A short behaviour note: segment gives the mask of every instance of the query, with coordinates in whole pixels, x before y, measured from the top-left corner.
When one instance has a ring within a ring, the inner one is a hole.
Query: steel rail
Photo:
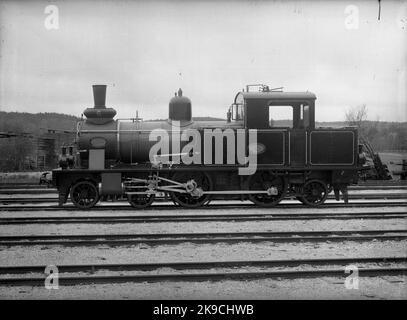
[[[349,194],[347,198],[355,200],[370,199],[376,200],[379,199],[407,199],[407,192],[405,193],[383,194]],[[58,198],[51,197],[35,198],[32,197],[28,198],[0,198],[0,203],[41,203],[58,202]],[[183,190],[177,189],[159,188],[165,191],[177,192],[184,193],[188,193]],[[253,192],[244,190],[236,193],[229,193],[234,195],[241,194],[250,194]],[[151,194],[151,192],[126,192],[129,194]],[[204,192],[204,194],[226,194],[222,191],[217,192],[213,191],[214,192]],[[334,199],[334,195],[329,195],[327,199]],[[257,192],[255,193],[267,193],[267,191]],[[291,199],[294,197],[288,197],[284,199]],[[118,202],[127,200],[117,200]]]
[[[104,275],[94,276],[96,275],[74,276],[58,276],[58,286],[93,284],[105,284],[133,282],[166,282],[170,281],[174,282],[187,281],[213,281],[236,280],[269,279],[288,279],[309,278],[332,277],[338,277],[343,278],[349,275],[342,269],[322,269],[318,270],[312,269],[307,270],[289,270],[267,271],[245,272],[230,272],[208,273],[176,273],[158,274]],[[403,276],[407,275],[407,267],[383,267],[381,268],[358,268],[358,277],[396,276]],[[45,281],[45,277],[36,277],[4,278],[0,278],[0,285],[5,286],[44,286]]]
[[[266,260],[250,260],[218,261],[182,262],[167,262],[145,263],[119,264],[86,264],[58,265],[58,273],[89,272],[94,273],[101,270],[118,271],[147,271],[156,270],[162,268],[169,268],[177,270],[190,270],[205,269],[247,267],[296,267],[302,265],[311,265],[315,266],[330,265],[369,264],[367,263],[407,263],[407,257],[401,257],[390,256],[386,257],[363,257],[341,258],[327,258],[305,259],[288,259]],[[0,274],[44,273],[46,266],[38,265],[21,265],[17,266],[0,266]]]
[[[223,214],[205,215],[201,214],[193,215],[160,215],[118,216],[114,215],[110,216],[82,216],[72,217],[58,216],[36,217],[8,217],[0,218],[0,225],[42,224],[98,224],[143,223],[183,222],[201,222],[224,221],[261,221],[308,220],[344,220],[367,219],[373,220],[394,219],[398,219],[407,218],[407,212],[393,211],[395,212],[373,212],[351,213],[283,213],[235,214]]]
[[[191,210],[191,208],[186,208],[172,204],[154,204],[149,207],[142,209],[136,209],[128,205],[124,205],[120,202],[116,205],[97,205],[90,210],[95,211],[117,210],[128,211],[134,211],[165,210]],[[341,203],[325,203],[318,209],[333,208],[363,208],[392,207],[407,206],[407,201],[392,202],[388,203],[384,202],[377,202],[370,201],[372,202]],[[0,205],[0,211],[77,211],[79,209],[70,204],[69,204],[64,206],[50,205],[40,205],[36,206],[24,205]],[[225,203],[219,204],[212,203],[196,208],[199,210],[228,209],[255,208],[273,211],[273,208],[263,208],[252,203],[227,204]],[[298,202],[299,203],[281,203],[274,207],[275,209],[294,208],[300,209],[301,208],[310,208]]]
[[[350,191],[355,190],[364,190],[362,191],[369,190],[405,190],[407,189],[407,185],[382,185],[384,186],[376,185],[371,185],[367,186],[361,185],[355,185],[357,186],[352,186],[348,187],[349,192]]]
[[[376,239],[379,240],[402,240],[407,239],[407,230],[340,230],[336,231],[295,231],[273,232],[232,232],[226,233],[222,232],[212,233],[188,233],[132,234],[82,234],[74,235],[70,234],[54,235],[34,235],[0,236],[0,246],[12,246],[53,245],[62,245],[66,246],[79,245],[133,245],[142,243],[152,245],[161,245],[176,244],[188,242],[197,243],[231,243],[246,242],[250,243],[265,242],[310,242],[333,241],[364,241]]]
[[[55,189],[4,189],[0,189],[0,194],[5,195],[25,194],[31,195],[44,194],[58,194],[58,191]]]

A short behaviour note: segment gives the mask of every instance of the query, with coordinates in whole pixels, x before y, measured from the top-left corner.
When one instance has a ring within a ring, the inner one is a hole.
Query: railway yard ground
[[[295,200],[287,199],[275,208],[257,208],[248,202],[216,201],[199,209],[185,209],[166,202],[158,203],[145,210],[132,209],[127,202],[103,202],[90,211],[78,211],[69,202],[62,208],[57,207],[55,189],[31,184],[0,184],[0,298],[5,299],[86,299],[90,298],[113,299],[356,299],[407,299],[407,185],[402,181],[384,182],[364,183],[351,189],[349,205],[329,199],[324,206],[317,208],[305,207]],[[52,265],[58,266],[59,289],[45,288],[45,268]],[[345,273],[345,268],[351,268],[353,273]]]

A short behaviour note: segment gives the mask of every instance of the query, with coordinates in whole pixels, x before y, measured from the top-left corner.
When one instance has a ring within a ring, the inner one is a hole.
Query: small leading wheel
[[[80,209],[88,209],[92,207],[97,203],[99,199],[99,195],[98,191],[96,187],[93,182],[87,181],[81,181],[76,183],[72,188],[71,186],[70,196],[71,200],[76,207]]]
[[[273,175],[269,172],[265,171],[259,171],[250,177],[249,182],[249,190],[256,190],[265,191],[270,190],[271,194],[250,194],[249,199],[254,203],[260,206],[267,207],[271,207],[276,205],[285,197],[287,190],[287,185],[283,177]]]
[[[191,208],[195,208],[209,203],[210,199],[210,195],[206,195],[204,194],[200,196],[200,191],[207,191],[212,190],[212,182],[208,174],[204,172],[177,172],[170,178],[173,180],[180,183],[187,183],[190,188],[193,188],[197,191],[195,196],[193,195],[194,191],[190,192],[193,194],[187,193],[170,192],[170,195],[173,201],[183,207]]]
[[[128,201],[132,207],[139,209],[142,209],[147,207],[151,205],[153,202],[155,198],[155,194],[134,194],[132,195],[128,195]]]
[[[304,204],[312,206],[318,206],[322,204],[326,201],[328,194],[328,188],[326,184],[322,181],[318,180],[310,180],[305,183],[303,187],[303,192],[302,199]]]

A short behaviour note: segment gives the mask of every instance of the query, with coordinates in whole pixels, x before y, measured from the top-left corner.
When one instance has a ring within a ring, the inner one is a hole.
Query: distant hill
[[[70,143],[74,138],[74,133],[61,133],[59,130],[74,131],[76,127],[77,117],[69,115],[54,113],[38,113],[0,112],[0,132],[10,132],[18,134],[25,133],[30,135],[20,135],[14,138],[6,138],[0,139],[0,171],[40,170],[56,168],[56,153],[58,153],[61,144]],[[46,150],[40,148],[40,144],[48,144],[50,137],[54,141]],[[56,133],[46,133],[50,130],[58,130]]]
[[[69,115],[57,113],[34,113],[6,112],[0,111],[0,132],[10,132],[40,134],[42,129],[74,130],[76,127],[76,123],[79,119],[79,118]]]

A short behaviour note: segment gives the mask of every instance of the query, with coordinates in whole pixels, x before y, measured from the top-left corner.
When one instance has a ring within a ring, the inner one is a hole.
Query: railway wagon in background
[[[251,91],[250,85],[236,95],[224,121],[193,121],[191,101],[179,90],[170,101],[168,121],[143,121],[139,118],[114,120],[116,110],[106,107],[106,85],[93,85],[94,107],[83,111],[86,118],[77,123],[76,154],[61,154],[60,167],[52,172],[54,186],[59,190],[59,205],[65,204],[69,196],[76,207],[84,209],[93,207],[101,198],[126,198],[134,208],[144,208],[160,198],[170,198],[178,205],[186,207],[197,207],[207,204],[213,199],[231,199],[250,200],[259,206],[272,207],[286,197],[294,197],[306,205],[317,206],[324,203],[329,193],[333,190],[338,201],[341,191],[347,202],[347,186],[357,183],[363,160],[359,153],[357,129],[353,127],[333,128],[315,128],[315,95],[310,92],[285,92],[260,85],[258,91]],[[282,114],[287,120],[277,120]]]

